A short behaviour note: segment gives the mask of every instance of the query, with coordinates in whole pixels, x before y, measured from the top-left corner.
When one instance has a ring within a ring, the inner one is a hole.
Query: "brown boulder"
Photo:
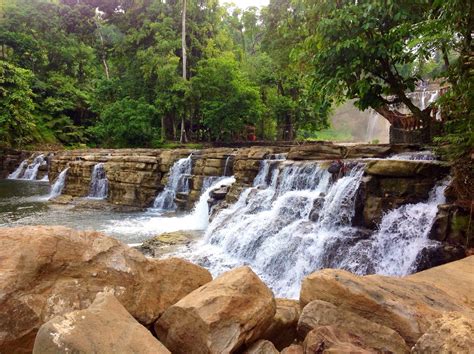
[[[409,346],[413,346],[418,339],[430,326],[432,321],[439,317],[444,311],[463,311],[467,310],[462,302],[432,285],[407,279],[375,275],[365,276],[358,276],[344,270],[324,269],[308,276],[304,279],[300,295],[300,303],[303,307],[313,300],[320,300],[332,303],[340,309],[352,312],[371,321],[390,328],[398,332]]]
[[[365,349],[359,337],[355,336],[355,335],[337,327],[329,326],[321,326],[315,328],[308,333],[304,341],[303,346],[305,354],[334,353],[360,354],[377,353],[377,351]]]
[[[36,333],[40,326],[54,317],[76,310],[87,308],[92,302],[98,292],[111,291],[132,316],[144,324],[151,324],[171,305],[195,289],[211,280],[210,272],[200,267],[179,259],[172,259],[160,261],[149,260],[137,251],[114,239],[97,232],[81,232],[63,227],[54,227],[34,226],[36,227],[0,228],[0,287],[1,291],[0,304],[3,314],[0,318],[0,352],[21,351],[31,351]]]
[[[302,354],[304,353],[303,346],[302,346],[298,344],[293,344],[288,347],[285,348],[279,353],[284,354]]]
[[[474,352],[474,321],[472,318],[468,318],[458,313],[449,313],[444,315],[440,318],[434,321],[430,328],[416,343],[412,351],[414,353],[459,353],[470,354]]]
[[[235,351],[242,345],[251,343],[262,336],[275,314],[275,301],[271,291],[249,267],[240,267],[223,274],[209,283],[194,291],[166,310],[155,324],[155,330],[159,339],[174,353],[226,353]]]
[[[267,340],[260,340],[252,344],[245,352],[244,350],[244,354],[279,354],[279,352],[275,347],[272,342],[271,342]]]
[[[354,313],[324,301],[314,300],[305,306],[301,314],[298,324],[298,334],[301,340],[307,338],[308,333],[315,328],[328,326],[333,327],[346,332],[360,339],[356,345],[374,351],[383,352],[408,353],[409,349],[404,341],[397,332],[387,327],[368,320]]]
[[[283,299],[276,299],[276,313],[270,325],[266,330],[262,337],[272,342],[279,351],[292,344],[297,337],[297,326],[300,313],[300,309],[299,302],[295,300]]]
[[[87,309],[75,311],[55,317],[41,326],[36,337],[34,346],[33,353],[42,354],[63,352],[82,353],[104,353],[108,352],[123,353],[149,353],[166,354],[170,353],[148,330],[134,319],[111,293],[99,293],[92,304]]]
[[[407,276],[406,279],[413,281],[420,282],[434,286],[442,290],[451,296],[461,301],[467,306],[474,310],[474,256],[470,256],[463,259],[426,270]]]

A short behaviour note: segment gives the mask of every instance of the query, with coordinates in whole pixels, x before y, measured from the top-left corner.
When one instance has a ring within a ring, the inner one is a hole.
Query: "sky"
[[[228,2],[230,2],[234,3],[240,8],[246,8],[250,6],[258,6],[256,7],[264,6],[268,5],[269,1],[270,0],[219,0],[221,4]]]

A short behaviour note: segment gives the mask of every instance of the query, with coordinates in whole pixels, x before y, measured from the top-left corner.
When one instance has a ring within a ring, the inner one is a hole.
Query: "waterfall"
[[[51,189],[48,199],[52,199],[57,197],[61,194],[64,187],[67,174],[68,168],[63,169],[52,186]]]
[[[104,167],[104,163],[99,163],[94,166],[92,173],[90,186],[89,193],[88,197],[95,199],[106,199],[108,192],[108,180],[106,176],[105,168]]]
[[[40,166],[47,163],[43,154],[39,154],[41,155],[36,156],[31,164],[28,164],[27,160],[22,161],[18,168],[6,178],[11,179],[33,180],[37,180],[36,179]]]
[[[24,170],[28,164],[28,162],[27,160],[23,160],[14,172],[13,172],[6,178],[9,179],[19,179],[22,174],[23,174]]]
[[[233,162],[234,156],[235,155],[229,155],[226,159],[224,168],[224,172],[223,175],[225,176],[229,176],[231,173],[231,167]]]
[[[156,198],[154,202],[153,207],[160,210],[172,210],[176,209],[176,205],[174,201],[176,193],[185,193],[189,191],[188,178],[192,170],[192,154],[185,158],[180,159],[174,163],[169,173],[168,181],[164,189]]]
[[[444,181],[432,189],[428,201],[414,204],[408,204],[392,210],[384,215],[377,230],[371,238],[364,243],[356,244],[349,252],[351,254],[341,266],[358,274],[374,273],[395,276],[403,276],[413,273],[417,267],[417,257],[423,249],[437,244],[437,242],[429,239],[428,234],[432,226],[437,213],[438,205],[445,203],[444,192],[450,181]]]
[[[218,274],[227,269],[240,264],[249,264],[268,283],[279,296],[295,296],[303,277],[315,270],[325,267],[326,245],[330,239],[347,237],[343,229],[350,229],[351,221],[354,211],[355,196],[363,173],[363,165],[354,166],[348,175],[332,183],[330,173],[317,164],[291,163],[281,160],[264,160],[261,164],[260,171],[254,182],[254,186],[243,191],[239,199],[233,206],[220,212],[209,226],[203,239],[191,253],[185,256],[209,268],[213,274]]]
[[[45,174],[41,179],[41,181],[48,182],[49,182],[49,179],[48,174]]]
[[[131,234],[141,233],[146,234],[151,236],[166,232],[180,231],[185,230],[205,230],[209,222],[209,211],[208,200],[211,191],[222,186],[228,186],[235,182],[235,177],[219,177],[204,190],[191,213],[184,216],[167,217],[150,213],[140,218],[137,218],[114,221],[107,226],[104,231],[113,233],[116,232]],[[214,178],[208,178],[209,182]]]
[[[374,140],[374,136],[376,124],[380,116],[375,110],[371,109],[369,115],[368,123],[367,124],[366,137],[366,141],[371,142]]]

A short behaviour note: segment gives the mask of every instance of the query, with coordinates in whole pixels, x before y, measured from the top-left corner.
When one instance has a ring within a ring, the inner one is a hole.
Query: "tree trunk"
[[[186,63],[187,59],[186,54],[186,0],[183,0],[182,19],[182,74],[183,80],[187,81],[186,72]],[[187,138],[185,128],[185,114],[186,110],[184,108],[183,113],[183,115],[181,121],[181,126],[180,143],[184,143],[187,142]]]

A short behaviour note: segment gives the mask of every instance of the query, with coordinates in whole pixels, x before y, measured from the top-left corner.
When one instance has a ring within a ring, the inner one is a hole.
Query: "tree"
[[[426,20],[432,6],[430,1],[423,0],[397,1],[357,1],[348,1],[328,2],[310,1],[308,6],[307,25],[309,36],[306,42],[307,55],[312,58],[315,93],[322,94],[332,101],[341,101],[345,99],[356,99],[355,104],[361,109],[373,108],[395,125],[401,117],[390,105],[403,103],[416,119],[426,124],[431,120],[430,115],[433,107],[427,107],[423,111],[414,104],[407,95],[407,91],[413,91],[421,78],[417,70],[403,70],[404,66],[428,60],[432,54],[427,46],[419,45],[425,35],[423,23]]]
[[[22,146],[32,141],[35,134],[35,121],[32,113],[34,109],[33,98],[33,94],[30,84],[33,78],[33,74],[29,71],[15,66],[0,59],[0,136],[2,141],[8,146]]]
[[[236,138],[243,132],[245,125],[254,124],[258,119],[262,109],[259,95],[258,88],[251,84],[248,79],[243,76],[239,69],[238,63],[229,55],[218,58],[212,58],[201,62],[197,70],[197,74],[192,80],[192,94],[198,107],[198,111],[203,125],[208,130],[208,137],[212,140],[222,141]]]

